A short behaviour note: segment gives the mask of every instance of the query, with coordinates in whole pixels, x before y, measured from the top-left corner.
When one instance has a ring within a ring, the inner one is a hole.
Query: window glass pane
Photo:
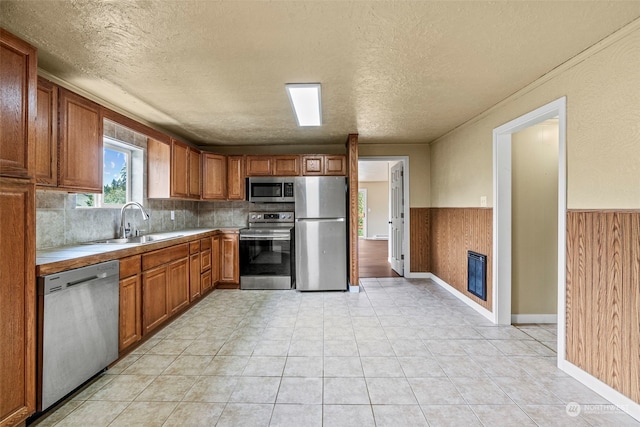
[[[123,204],[127,202],[128,158],[128,154],[124,152],[107,147],[104,147],[104,154],[103,179],[103,188],[104,204]]]
[[[139,169],[142,164],[142,150],[136,147],[105,137],[103,147],[103,192],[100,194],[77,194],[76,199],[76,207],[119,208],[126,203],[132,200],[132,185],[136,185],[136,194],[142,194],[142,180],[141,171],[131,171],[136,164]]]
[[[96,198],[94,194],[77,194],[76,197],[76,206],[79,207],[95,207]]]

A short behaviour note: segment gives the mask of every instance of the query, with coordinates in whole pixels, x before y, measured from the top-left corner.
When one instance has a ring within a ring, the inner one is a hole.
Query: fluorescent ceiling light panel
[[[286,88],[292,108],[295,114],[299,126],[320,126],[322,121],[321,116],[321,84],[285,84]]]

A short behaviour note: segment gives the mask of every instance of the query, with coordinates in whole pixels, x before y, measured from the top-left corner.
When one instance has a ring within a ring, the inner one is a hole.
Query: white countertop
[[[166,236],[168,239],[145,243],[108,244],[92,243],[90,242],[46,249],[36,251],[36,265],[38,266],[85,257],[100,255],[111,252],[123,251],[134,248],[153,245],[158,246],[163,246],[175,239],[181,239],[208,232],[221,231],[232,231],[237,232],[241,227],[225,227],[223,228],[203,228],[179,230],[167,232],[151,233],[156,236]],[[114,254],[114,258],[118,258],[117,254]]]

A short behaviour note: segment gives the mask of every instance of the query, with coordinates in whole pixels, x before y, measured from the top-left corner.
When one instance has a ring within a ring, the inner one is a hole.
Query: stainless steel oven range
[[[249,228],[240,230],[240,289],[291,289],[295,284],[294,249],[294,212],[249,212]]]

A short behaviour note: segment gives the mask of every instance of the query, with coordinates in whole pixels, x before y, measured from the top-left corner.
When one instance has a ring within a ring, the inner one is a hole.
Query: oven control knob
[[[287,214],[286,217],[286,219],[291,219],[291,214]]]
[[[257,217],[258,219],[262,219],[262,215],[260,213]]]
[[[252,215],[251,216],[252,221],[254,219],[256,219],[256,215],[254,214]]]

